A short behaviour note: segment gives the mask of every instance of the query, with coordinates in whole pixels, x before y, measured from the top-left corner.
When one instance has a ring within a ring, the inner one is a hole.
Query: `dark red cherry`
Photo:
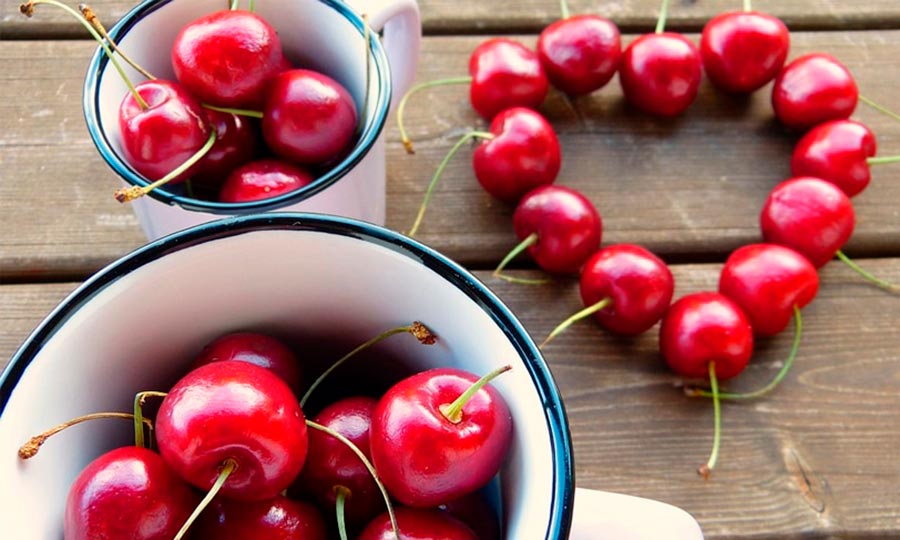
[[[216,498],[202,513],[191,529],[192,540],[247,540],[251,539],[280,540],[327,540],[327,529],[325,521],[319,510],[308,503],[289,499],[280,495],[273,498],[259,501],[236,501],[221,497]]]
[[[395,511],[400,536],[404,540],[479,540],[471,529],[460,521],[445,512],[431,509],[418,509],[399,507]],[[394,532],[388,514],[384,513],[374,519],[359,535],[358,540],[397,540]]]
[[[547,94],[549,87],[548,80],[537,54],[517,41],[509,38],[492,38],[483,42],[472,52],[469,62],[469,73],[473,79],[470,85],[470,101],[476,112],[486,120],[492,120],[494,116],[502,110],[517,106],[535,109],[541,105]]]
[[[249,117],[216,111],[207,108],[203,108],[208,124],[216,131],[216,140],[214,144],[197,165],[197,170],[192,180],[210,186],[218,187],[222,184],[233,170],[251,161],[256,157],[258,149],[258,122]]]
[[[550,82],[561,91],[572,96],[588,94],[606,85],[617,71],[621,54],[621,44],[619,28],[610,20],[601,16],[585,14],[574,16],[556,21],[545,28],[538,37],[537,48],[538,56]]]
[[[496,510],[482,491],[478,491],[438,506],[440,510],[445,511],[471,528],[479,540],[501,540],[501,533],[499,519]]]
[[[643,35],[632,41],[623,53],[619,69],[620,81],[625,99],[638,109],[658,116],[671,117],[681,114],[692,104],[697,95],[701,76],[701,61],[698,49],[688,38],[681,34],[670,32]]]
[[[866,159],[875,155],[877,147],[875,136],[870,129],[861,123],[850,120],[833,120],[816,126],[804,135],[796,145],[792,156],[791,171],[794,176],[810,176],[824,179],[837,185],[849,198],[861,192],[869,184],[871,177],[870,166]]]
[[[248,362],[270,370],[287,383],[295,393],[301,390],[302,367],[299,361],[291,349],[281,341],[269,335],[257,332],[245,332],[229,333],[221,336],[208,343],[201,351],[194,360],[191,369],[217,361],[233,360]]]
[[[300,167],[279,159],[262,159],[245,164],[231,173],[222,186],[219,196],[219,201],[224,202],[234,203],[266,199],[294,191],[311,183],[315,179],[310,173]]]
[[[829,120],[848,118],[855,109],[858,99],[858,88],[849,70],[833,56],[822,53],[813,53],[799,57],[785,66],[776,79],[772,91],[772,103],[776,118],[787,127],[799,130],[804,130]]]

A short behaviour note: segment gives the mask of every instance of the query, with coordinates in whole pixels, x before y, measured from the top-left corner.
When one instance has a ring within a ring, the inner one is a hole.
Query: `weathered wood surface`
[[[712,404],[683,396],[677,378],[668,372],[657,355],[656,328],[636,340],[615,338],[588,321],[577,325],[545,347],[545,354],[565,399],[574,440],[578,485],[659,499],[683,507],[697,517],[709,540],[806,538],[856,540],[900,538],[900,468],[897,461],[900,439],[900,335],[897,331],[898,298],[864,284],[843,265],[829,264],[823,271],[819,297],[804,310],[804,336],[794,368],[773,395],[753,401],[723,405],[724,436],[719,465],[707,483],[693,472],[707,458],[712,434]],[[536,339],[541,340],[557,322],[580,306],[574,279],[540,287],[512,285],[479,271],[478,275],[508,303]],[[0,362],[5,362],[32,328],[77,283],[0,285]],[[790,334],[759,341],[752,365],[727,387],[747,391],[770,380],[789,350]],[[715,264],[673,266],[678,295],[715,287],[720,266]],[[900,282],[900,258],[861,261],[881,276]]]
[[[593,95],[576,100],[572,110],[554,93],[542,109],[558,129],[563,149],[563,168],[558,182],[581,190],[596,204],[605,221],[604,243],[639,242],[674,260],[721,260],[730,249],[758,238],[757,214],[770,188],[789,175],[789,157],[794,138],[774,123],[766,89],[742,102],[720,96],[705,82],[697,102],[681,119],[661,122],[625,107],[616,81]],[[88,41],[29,42],[5,41],[0,49],[0,275],[0,280],[79,279],[144,242],[130,209],[113,201],[111,193],[119,185],[90,142],[81,111],[81,90],[85,67],[93,47]],[[407,126],[418,151],[410,157],[400,147],[395,123],[388,124],[388,227],[405,231],[410,226],[431,174],[457,137],[471,128],[486,126],[468,107],[465,87],[445,87],[412,98],[407,111]],[[451,163],[434,196],[418,238],[468,266],[492,267],[515,242],[510,223],[512,208],[491,199],[477,186],[466,149]],[[900,79],[900,31],[796,33],[793,57],[808,51],[828,51],[844,61],[854,73],[865,96],[897,109],[896,87]],[[887,165],[875,169],[872,186],[854,200],[859,224],[847,250],[861,257],[900,254],[900,183],[894,181],[900,169]],[[481,37],[433,37],[425,40],[419,75],[421,81],[463,73],[470,53]],[[882,155],[900,153],[900,123],[860,104],[855,117],[869,124],[878,136]],[[523,36],[522,41],[533,45],[535,36]]]
[[[424,32],[428,34],[471,34],[491,32],[537,32],[560,17],[560,4],[558,0],[502,0],[491,2],[468,2],[463,6],[459,0],[419,0]],[[833,0],[753,0],[754,9],[777,16],[793,29],[821,29],[900,28],[900,5],[894,0],[841,1]],[[56,9],[41,6],[33,21],[18,13],[18,0],[3,0],[0,4],[0,39],[85,38],[85,33],[75,20]],[[661,0],[569,0],[570,9],[573,14],[588,13],[609,17],[625,31],[643,31],[651,29],[655,24]],[[673,29],[698,30],[712,17],[721,12],[741,9],[741,0],[676,0],[671,2],[668,26]],[[112,0],[97,0],[89,3],[104,23],[110,26],[139,2]]]

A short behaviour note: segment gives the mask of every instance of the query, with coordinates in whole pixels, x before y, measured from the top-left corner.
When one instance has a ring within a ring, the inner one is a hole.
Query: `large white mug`
[[[362,130],[351,150],[341,160],[322,173],[311,184],[290,193],[264,200],[240,203],[221,203],[187,196],[183,184],[158,188],[131,203],[144,233],[151,240],[187,227],[226,216],[275,210],[316,212],[345,216],[380,224],[385,222],[385,154],[383,130],[391,104],[404,94],[415,77],[422,29],[416,0],[355,0],[347,4],[340,0],[257,0],[254,11],[270,22],[277,32],[289,59],[296,65],[325,73],[345,86],[352,95],[363,122]],[[149,72],[160,78],[174,79],[169,50],[181,28],[190,21],[225,7],[225,0],[146,0],[122,17],[109,32],[121,50]],[[150,182],[126,162],[121,151],[118,108],[128,89],[99,46],[87,71],[83,96],[83,107],[88,130],[101,156],[127,186],[147,186]],[[361,15],[365,15],[370,27],[370,53],[366,54],[365,26]],[[125,64],[126,71],[135,83],[144,78]],[[367,73],[369,98],[365,99]]]

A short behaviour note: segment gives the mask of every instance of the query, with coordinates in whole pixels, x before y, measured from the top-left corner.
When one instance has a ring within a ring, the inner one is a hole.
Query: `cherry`
[[[448,513],[468,526],[479,540],[501,540],[501,532],[497,514],[482,491],[477,491],[438,506],[439,509]]]
[[[817,268],[829,262],[849,239],[855,226],[855,214],[849,198],[836,185],[821,179],[810,177],[791,178],[779,184],[770,192],[761,212],[760,223],[763,237],[766,242],[778,244],[792,248],[802,254]]]
[[[114,449],[99,456],[82,469],[69,489],[65,506],[64,533],[65,540],[90,540],[126,538],[136,540],[171,540],[186,521],[198,499],[191,489],[170,469],[158,454],[136,445]]]
[[[299,361],[291,349],[278,339],[263,333],[243,331],[225,334],[208,343],[195,358],[190,369],[218,361],[232,360],[248,362],[270,370],[282,379],[295,393],[300,391],[302,380],[302,369]]]
[[[492,120],[495,115],[505,109],[516,106],[536,109],[541,105],[547,94],[549,87],[548,80],[537,54],[520,43],[510,38],[493,38],[485,41],[473,50],[469,62],[469,73],[471,77],[470,92],[470,101],[476,112],[486,120]]]
[[[241,500],[258,500],[274,497],[289,485],[301,470],[306,456],[308,439],[305,418],[296,399],[287,384],[267,369],[242,361],[219,361],[202,366],[190,372],[175,384],[161,403],[156,420],[157,441],[161,455],[182,478],[199,488],[208,490],[215,484],[220,485],[222,495]]]
[[[621,54],[621,42],[619,29],[610,19],[595,15],[580,15],[569,17],[565,13],[563,18],[547,26],[540,34],[537,44],[538,56],[550,82],[557,88],[566,94],[572,96],[588,94],[606,85],[617,71]]]
[[[796,145],[791,159],[791,171],[794,176],[810,176],[824,179],[837,185],[849,198],[861,192],[869,184],[871,176],[868,159],[876,154],[876,137],[866,125],[850,120],[832,120],[816,126],[804,135]]]
[[[751,11],[734,11],[720,14],[711,19],[703,28],[700,43],[700,54],[705,72],[713,85],[723,91],[733,93],[751,93],[773,80],[781,69],[787,57],[790,41],[788,29],[780,19],[767,14]]]
[[[251,161],[256,157],[258,149],[258,128],[255,120],[245,116],[212,110],[204,107],[203,109],[208,123],[216,133],[216,139],[214,144],[198,163],[192,182],[219,187],[233,170]]]
[[[855,108],[858,100],[858,88],[848,69],[834,57],[823,53],[812,53],[800,57],[786,65],[776,78],[772,92],[772,103],[776,117],[784,125],[793,129],[804,130],[829,120],[848,118]]]
[[[277,496],[272,499],[248,502],[218,498],[205,510],[192,529],[192,537],[198,540],[243,540],[256,538],[270,540],[327,540],[327,530],[324,519],[318,509],[307,503],[289,499],[283,496]]]
[[[480,540],[473,531],[463,523],[447,513],[432,509],[420,509],[400,507],[395,510],[398,526],[403,540]],[[388,515],[384,513],[372,520],[359,536],[357,540],[397,540]]]
[[[415,507],[433,507],[480,489],[497,473],[510,445],[512,436],[512,417],[500,393],[485,383],[510,368],[505,366],[479,379],[470,373],[454,368],[436,368],[415,374],[395,384],[379,400],[373,415],[370,438],[373,462],[380,478],[391,494],[403,504]]]
[[[268,158],[250,162],[232,171],[222,186],[219,195],[219,201],[233,203],[266,199],[294,191],[311,183],[314,179],[313,175],[300,167],[279,159]]]
[[[271,78],[278,74],[283,65],[283,53],[280,41],[273,27],[261,17],[249,11],[239,10],[221,10],[201,17],[184,26],[176,38],[171,50],[172,65],[177,79],[193,94],[201,100],[216,106],[238,108],[258,108],[266,86]]]

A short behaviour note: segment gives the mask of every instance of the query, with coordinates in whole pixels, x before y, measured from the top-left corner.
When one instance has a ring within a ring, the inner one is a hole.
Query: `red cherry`
[[[771,191],[763,207],[760,217],[760,224],[764,241],[790,247],[802,254],[818,269],[834,258],[837,251],[849,240],[855,225],[855,215],[850,199],[834,184],[817,178],[801,177],[784,181]]]
[[[533,234],[537,236],[535,242],[528,247],[528,253],[544,271],[557,274],[568,274],[577,273],[587,258],[599,248],[602,235],[602,220],[592,203],[576,190],[567,187],[550,185],[537,188],[524,196],[516,207],[513,216],[513,226],[515,233],[520,240],[524,240]]]
[[[204,510],[197,522],[192,527],[192,539],[239,540],[255,539],[278,540],[327,540],[327,528],[321,513],[312,505],[277,495],[276,498],[250,502],[229,500],[224,498],[216,498],[211,505]]]
[[[772,103],[777,119],[787,127],[799,130],[804,130],[829,120],[848,118],[855,108],[858,100],[857,85],[848,69],[834,57],[823,53],[814,53],[799,57],[785,66],[776,79],[772,92]]]
[[[499,112],[510,107],[519,106],[535,109],[541,105],[547,94],[549,87],[547,77],[536,53],[514,40],[507,38],[493,38],[483,42],[472,52],[469,62],[469,73],[473,79],[470,85],[470,102],[477,113],[487,120],[491,120]]]
[[[208,124],[215,129],[216,139],[214,144],[197,165],[197,170],[192,180],[210,186],[220,186],[234,169],[253,160],[257,153],[258,143],[257,123],[252,119],[244,116],[221,112],[203,108]]]
[[[688,38],[681,34],[669,32],[642,35],[631,42],[624,52],[620,63],[619,74],[623,93],[627,101],[642,111],[665,117],[673,117],[685,111],[696,98],[701,78],[701,61],[698,49]]]
[[[875,137],[871,130],[861,123],[850,120],[834,120],[816,126],[803,136],[795,147],[792,157],[791,168],[793,176],[812,176],[826,180],[838,186],[849,198],[864,190],[871,178],[870,167],[866,159],[875,155],[877,146]]]
[[[707,378],[709,374],[709,364],[714,361],[716,378],[723,380],[736,376],[745,368],[752,354],[753,344],[753,333],[746,316],[734,302],[721,294],[713,292],[701,292],[684,296],[672,304],[662,320],[659,337],[660,350],[669,367],[677,374],[691,378]]]
[[[511,202],[517,201],[527,192],[539,186],[553,184],[561,167],[560,144],[553,128],[538,112],[522,107],[514,107],[500,112],[491,123],[490,130],[494,137],[480,144],[473,153],[473,167],[478,181],[489,194],[498,199]]]
[[[311,70],[295,69],[278,74],[272,81],[263,113],[262,126],[265,141],[275,153],[284,158],[302,164],[322,163],[336,157],[347,148],[355,133],[357,122],[356,106],[349,92],[339,83],[326,75]]]
[[[774,244],[750,244],[733,251],[724,264],[719,281],[719,292],[734,301],[746,315],[756,335],[769,336],[777,334],[786,328],[793,316],[794,307],[801,308],[813,300],[818,290],[819,278],[815,267],[803,256],[792,249]]]
[[[757,12],[740,11],[723,13],[716,16],[705,25],[700,39],[700,52],[704,69],[712,84],[722,91],[734,93],[751,93],[774,79],[783,66],[788,53],[790,41],[788,29],[781,20],[773,16]]]
[[[279,376],[295,392],[299,392],[301,388],[302,369],[299,361],[291,349],[279,340],[268,335],[256,332],[233,332],[219,337],[208,343],[195,358],[191,370],[213,362],[231,360],[248,362],[267,369]]]
[[[198,102],[179,84],[169,81],[156,79],[142,82],[136,86],[136,91],[146,103],[146,108],[136,100],[132,92],[127,93],[119,108],[119,123],[123,153],[128,163],[149,180],[157,180],[167,175],[199,151],[211,136],[205,114]],[[197,164],[169,182],[176,183],[189,177],[199,168]]]
[[[167,466],[159,455],[142,447],[130,446],[112,450],[95,459],[80,472],[68,491],[64,521],[64,536],[66,540],[104,540],[108,539],[167,540],[174,538],[193,510],[200,498]]]
[[[594,314],[599,323],[613,332],[626,335],[637,335],[647,330],[659,321],[668,308],[674,293],[674,279],[667,265],[657,256],[643,247],[631,244],[617,244],[600,250],[590,257],[581,271],[580,286],[581,297],[585,306],[591,306],[606,298],[611,299],[610,305]]]
[[[609,19],[594,15],[578,15],[553,22],[542,31],[537,41],[537,53],[551,83],[562,92],[572,96],[588,94],[606,85],[617,71],[621,54],[621,43],[619,28]]]
[[[512,434],[512,419],[508,407],[500,394],[491,386],[480,387],[458,413],[445,410],[479,380],[476,376],[455,368],[436,368],[410,376],[391,387],[378,402],[372,421],[370,440],[373,462],[380,477],[390,493],[403,504],[415,507],[434,507],[480,489],[497,473],[510,445]]]
[[[266,199],[294,191],[312,182],[314,178],[310,173],[299,167],[278,159],[260,159],[246,164],[233,171],[224,182],[219,194],[219,201],[233,203]]]
[[[445,512],[431,509],[427,510],[399,507],[394,510],[402,540],[479,540],[471,529],[460,521]],[[396,536],[392,527],[388,513],[384,513],[373,520],[359,535],[358,540],[396,540]]]
[[[477,491],[450,502],[440,505],[439,509],[446,512],[466,525],[473,531],[479,540],[501,540],[500,526],[497,514],[491,504],[481,491]]]
[[[268,81],[277,74],[283,64],[282,45],[273,27],[261,17],[251,12],[242,10],[222,10],[204,16],[186,25],[177,36],[171,50],[172,64],[177,78],[188,90],[202,101],[223,107],[258,109]]]
[[[219,361],[202,366],[190,372],[174,385],[162,402],[156,420],[157,441],[161,455],[177,474],[200,489],[209,490],[228,461],[235,463],[234,469],[221,487],[222,496],[243,500],[258,500],[274,497],[289,485],[301,470],[307,450],[307,435],[305,418],[296,399],[287,384],[267,369],[243,361]]]

